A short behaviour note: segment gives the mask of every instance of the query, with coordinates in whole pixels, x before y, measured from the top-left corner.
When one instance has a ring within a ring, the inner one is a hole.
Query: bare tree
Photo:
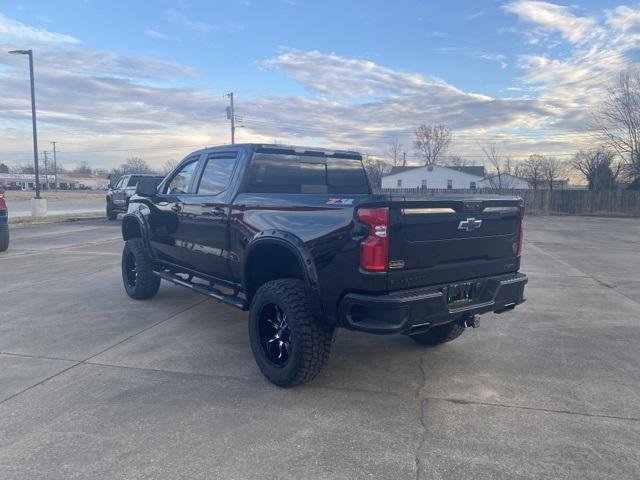
[[[89,166],[88,162],[84,161],[82,161],[73,168],[72,173],[77,174],[92,174],[93,172],[92,168]]]
[[[169,159],[171,160],[166,160],[163,164],[162,169],[162,173],[166,175],[175,169],[176,166],[178,165],[179,161],[174,159]]]
[[[382,160],[378,159],[365,155],[363,161],[367,175],[371,184],[375,188],[381,188],[381,183],[382,177],[386,175],[391,169],[390,165]]]
[[[594,114],[595,124],[602,134],[608,146],[615,150],[625,160],[625,170],[628,176],[632,179],[640,177],[640,70],[621,73],[618,79],[607,91],[599,110]]]
[[[475,162],[469,160],[458,155],[447,155],[443,160],[443,165],[447,166],[458,167],[473,166]]]
[[[615,152],[602,148],[596,150],[584,151],[578,152],[571,161],[571,166],[583,175],[587,181],[589,190],[607,190],[616,188],[618,178],[621,172],[623,165],[620,163],[614,164]]]
[[[452,135],[451,131],[446,125],[429,125],[421,124],[415,131],[414,150],[423,160],[425,165],[431,165],[435,164],[448,147],[451,141]]]
[[[510,156],[506,155],[503,155],[496,143],[491,145],[483,148],[483,151],[492,168],[492,172],[487,178],[487,182],[491,188],[502,189],[509,189],[514,188],[516,180],[512,175],[512,162]]]
[[[4,163],[0,162],[0,173],[9,173],[9,167]]]
[[[532,154],[517,167],[516,176],[520,177],[528,181],[530,187],[536,190],[540,188],[545,178],[544,172],[546,161],[546,157],[538,154]]]
[[[130,174],[149,174],[153,172],[145,160],[139,157],[130,157],[118,168],[113,169],[112,172],[113,173],[121,175]]]
[[[543,177],[546,182],[548,182],[549,188],[551,190],[553,190],[555,185],[561,178],[565,171],[565,163],[554,157],[550,157],[545,159],[543,163]]]
[[[387,152],[393,166],[406,166],[406,155],[403,148],[402,144],[397,137],[389,144]]]

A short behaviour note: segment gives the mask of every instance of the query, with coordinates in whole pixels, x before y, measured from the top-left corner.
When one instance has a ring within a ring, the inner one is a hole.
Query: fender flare
[[[246,247],[243,260],[243,276],[242,281],[244,289],[248,292],[249,260],[251,254],[258,246],[269,244],[282,246],[292,253],[296,259],[303,274],[305,286],[310,299],[313,311],[316,315],[323,316],[323,310],[320,293],[320,287],[317,271],[313,257],[309,249],[303,241],[295,235],[285,231],[277,230],[265,230],[255,234]]]
[[[126,230],[127,226],[131,224],[131,222],[136,222],[140,231],[142,239],[150,255],[152,255],[152,250],[150,249],[149,232],[149,227],[148,222],[145,216],[138,210],[130,213],[125,214],[122,220],[121,231],[123,240],[126,241],[133,237],[128,234]]]

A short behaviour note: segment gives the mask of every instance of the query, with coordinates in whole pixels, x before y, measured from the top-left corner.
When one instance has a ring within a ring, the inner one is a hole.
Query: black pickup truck
[[[278,386],[291,386],[311,380],[327,361],[336,326],[377,334],[405,334],[420,344],[434,345],[455,339],[469,326],[477,326],[477,314],[509,311],[522,302],[527,277],[519,272],[522,243],[523,203],[518,197],[445,194],[428,196],[373,194],[358,152],[247,144],[210,148],[191,153],[159,184],[142,178],[122,222],[122,232],[125,243],[122,259],[122,275],[126,293],[135,300],[154,297],[163,278],[249,312],[249,336],[254,357],[263,374]]]

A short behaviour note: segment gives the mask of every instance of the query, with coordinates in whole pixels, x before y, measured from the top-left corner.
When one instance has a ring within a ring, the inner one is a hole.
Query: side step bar
[[[191,282],[169,272],[155,271],[153,273],[162,279],[188,288],[199,293],[207,296],[245,311],[249,309],[248,303],[243,299],[233,295],[226,295],[219,290],[213,287],[209,287]]]

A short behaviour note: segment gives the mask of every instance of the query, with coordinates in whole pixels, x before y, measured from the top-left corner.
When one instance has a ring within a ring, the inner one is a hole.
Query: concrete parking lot
[[[420,347],[404,337],[379,337],[339,331],[329,364],[313,383],[285,391],[262,379],[247,343],[246,314],[165,283],[156,298],[140,303],[127,298],[121,285],[119,224],[100,220],[13,229],[11,250],[0,255],[0,478],[5,479],[140,478],[187,479],[338,478],[432,479],[439,478],[541,478],[620,479],[640,476],[640,219],[528,217],[523,270],[530,276],[526,303],[511,314],[482,316],[481,328],[466,332],[458,341],[435,348]]]

